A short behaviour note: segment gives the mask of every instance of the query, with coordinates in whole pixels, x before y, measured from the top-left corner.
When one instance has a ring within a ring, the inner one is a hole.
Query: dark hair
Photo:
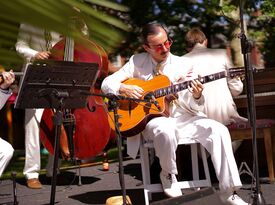
[[[150,23],[149,23],[144,26],[143,27],[141,33],[141,39],[142,43],[148,43],[147,41],[147,37],[150,35],[154,35],[159,33],[160,29],[163,29],[166,33],[168,37],[168,33],[167,30],[164,25],[161,24],[156,22],[152,22]]]
[[[202,43],[207,39],[204,33],[198,28],[193,28],[188,32],[187,33],[185,37],[185,39],[187,46],[187,48],[192,48],[198,43]]]

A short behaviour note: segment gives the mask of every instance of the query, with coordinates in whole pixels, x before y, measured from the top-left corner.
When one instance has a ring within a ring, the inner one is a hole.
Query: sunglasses
[[[163,49],[164,46],[166,49],[169,49],[171,46],[173,42],[172,39],[171,40],[170,38],[166,40],[163,44],[155,45],[148,45],[150,44],[146,43],[147,46],[153,49],[157,52],[160,53]]]

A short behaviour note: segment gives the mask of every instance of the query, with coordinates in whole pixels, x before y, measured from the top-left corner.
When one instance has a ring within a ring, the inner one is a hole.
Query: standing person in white
[[[39,172],[41,167],[40,163],[40,148],[39,125],[43,113],[43,109],[26,109],[25,114],[25,147],[26,151],[25,162],[25,166],[23,172],[27,180],[27,186],[30,188],[38,189],[42,187],[38,177],[39,177]],[[53,32],[48,32],[43,29],[37,28],[27,24],[21,24],[16,45],[16,50],[25,60],[25,67],[22,69],[24,70],[28,64],[35,60],[39,60],[48,59],[50,55],[50,49],[60,40],[60,34]],[[51,172],[53,164],[53,157],[49,156],[47,167],[47,176],[52,176]]]
[[[0,110],[3,107],[8,99],[12,94],[12,90],[9,88],[12,83],[14,82],[15,78],[13,71],[5,72],[5,71],[1,73],[2,76],[0,82]],[[1,138],[0,139],[0,178],[6,167],[11,159],[13,155],[14,150],[12,146],[6,141]]]
[[[203,93],[205,97],[204,112],[208,118],[213,119],[225,125],[228,125],[232,123],[241,122],[247,121],[247,119],[242,117],[238,114],[236,106],[233,98],[241,93],[243,89],[243,83],[239,77],[232,78],[228,77],[210,82],[204,85],[204,89]],[[217,49],[207,48],[207,39],[204,33],[198,28],[193,28],[186,34],[185,39],[187,44],[188,50],[191,51],[183,56],[189,59],[192,65],[192,71],[197,74],[201,76],[209,75],[217,73],[223,71],[230,72],[230,68],[234,67],[232,62],[228,56],[225,49]],[[239,145],[241,141],[233,142],[233,149],[236,149]]]
[[[170,109],[170,117],[158,117],[151,120],[146,126],[142,133],[144,137],[153,141],[156,154],[160,160],[161,170],[160,177],[165,194],[171,197],[176,197],[182,195],[180,188],[175,184],[177,171],[175,150],[176,151],[179,139],[185,137],[192,138],[199,142],[207,149],[211,156],[218,180],[219,180],[220,196],[223,201],[229,204],[236,204],[240,205],[247,204],[234,192],[242,186],[231,146],[227,146],[231,141],[228,129],[222,124],[216,121],[206,118],[204,114],[200,112],[203,108],[204,103],[203,86],[198,80],[193,80],[194,76],[192,76],[191,67],[187,59],[176,56],[170,53],[170,47],[172,43],[165,28],[161,25],[157,23],[146,24],[142,31],[142,45],[146,52],[133,55],[127,63],[118,71],[104,79],[102,86],[103,93],[121,94],[135,98],[141,98],[143,93],[143,89],[136,85],[127,85],[122,82],[129,78],[137,78],[145,80],[152,79],[156,73],[161,73],[167,75],[172,82],[176,83],[178,79],[186,80],[192,80],[189,88],[189,89],[178,93],[178,98],[177,103],[172,103]],[[154,70],[160,66],[160,71]],[[130,148],[135,150],[135,147]]]

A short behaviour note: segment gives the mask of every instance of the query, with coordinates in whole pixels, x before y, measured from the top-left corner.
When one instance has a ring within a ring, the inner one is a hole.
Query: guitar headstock
[[[229,69],[227,75],[229,76],[227,77],[234,78],[240,78],[242,81],[245,77],[245,68],[243,67],[238,67],[234,68],[231,68]]]

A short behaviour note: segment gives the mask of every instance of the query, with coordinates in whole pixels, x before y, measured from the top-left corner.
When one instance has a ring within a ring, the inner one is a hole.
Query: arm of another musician
[[[236,77],[234,78],[227,78],[227,83],[230,91],[233,97],[237,96],[242,93],[243,89],[243,84],[240,78],[241,77]],[[226,69],[233,68],[234,66],[232,62],[228,56],[226,54],[225,56],[225,65]]]
[[[6,90],[4,90],[0,88],[0,109],[2,109],[2,108],[5,104],[8,99],[12,94],[12,93],[10,89]]]
[[[243,89],[243,84],[240,78],[234,78],[232,79],[227,79],[228,86],[233,97],[237,96],[242,93]]]
[[[2,109],[2,108],[8,99],[12,94],[12,90],[8,87],[14,82],[15,78],[13,71],[8,71],[10,72],[2,72],[2,74],[3,80],[1,80],[0,87],[0,109]]]
[[[33,58],[38,52],[38,51],[31,48],[29,44],[32,40],[31,39],[31,35],[36,33],[38,32],[34,30],[34,28],[26,24],[21,24],[20,27],[17,41],[15,45],[16,51],[23,57],[28,61],[26,62],[30,62],[31,58]],[[36,36],[37,40],[38,41],[39,36]],[[38,43],[40,42],[36,42]]]

